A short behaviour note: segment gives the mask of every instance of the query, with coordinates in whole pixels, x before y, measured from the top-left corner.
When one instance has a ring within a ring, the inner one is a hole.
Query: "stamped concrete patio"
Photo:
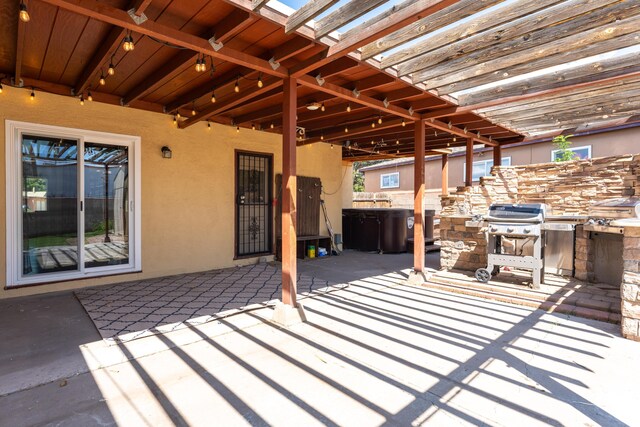
[[[305,300],[308,322],[284,330],[268,322],[273,310],[268,307],[184,329],[108,346],[102,341],[81,307],[60,311],[69,294],[1,302],[0,321],[14,327],[0,329],[0,425],[311,425],[633,425],[637,420],[635,406],[640,397],[636,384],[640,383],[640,344],[620,338],[617,325],[404,284],[410,256],[355,254],[310,263],[300,262],[301,272],[333,282],[338,278],[321,275],[324,270],[349,277],[350,287]],[[361,274],[368,263],[376,274]]]

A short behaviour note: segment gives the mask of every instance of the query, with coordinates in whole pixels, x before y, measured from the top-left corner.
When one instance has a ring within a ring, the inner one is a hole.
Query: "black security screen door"
[[[271,253],[272,249],[272,210],[271,205],[272,183],[272,159],[270,155],[236,152],[236,256],[246,256]]]

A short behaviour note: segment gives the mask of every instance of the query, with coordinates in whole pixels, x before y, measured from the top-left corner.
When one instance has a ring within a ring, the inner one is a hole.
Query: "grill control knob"
[[[508,227],[507,229],[507,233],[508,232],[510,233],[514,231],[514,228],[510,227]]]
[[[531,231],[531,229],[529,228],[524,228],[524,233],[530,233]]]

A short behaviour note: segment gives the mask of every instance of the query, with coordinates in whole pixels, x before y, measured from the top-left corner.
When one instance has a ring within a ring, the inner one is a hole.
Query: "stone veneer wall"
[[[601,200],[636,195],[640,195],[640,154],[578,161],[509,167],[495,167],[490,177],[482,178],[478,187],[460,187],[456,193],[442,198],[441,227],[442,248],[441,253],[441,267],[448,269],[453,268],[471,270],[487,266],[485,230],[477,227],[468,227],[464,224],[476,214],[485,214],[490,203],[547,203],[555,215],[585,215],[590,205]],[[640,341],[640,227],[628,226],[624,228],[623,243],[623,274],[621,286],[621,328],[623,337]],[[583,226],[576,226],[575,278],[585,281],[593,281],[594,254],[589,231],[585,231]]]
[[[475,270],[486,265],[486,241],[483,229],[466,227],[464,223],[476,215],[486,213],[491,203],[547,203],[555,215],[586,214],[590,205],[601,200],[632,195],[640,195],[640,154],[556,163],[548,163],[519,166],[494,166],[491,176],[481,178],[479,185],[472,187],[458,187],[456,192],[442,198],[441,223],[441,267],[449,269]],[[588,239],[588,231],[585,238],[578,229],[577,236],[576,277],[586,281],[591,261],[587,244],[581,240]]]

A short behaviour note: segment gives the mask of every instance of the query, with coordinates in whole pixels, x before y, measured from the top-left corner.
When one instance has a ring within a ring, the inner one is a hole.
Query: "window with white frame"
[[[571,147],[567,148],[574,153],[574,159],[580,159],[582,160],[591,158],[591,154],[592,146],[588,145],[589,146]],[[555,161],[560,156],[561,150],[552,150],[551,157],[551,161]]]
[[[140,238],[140,137],[10,121],[6,121],[7,163],[6,225],[7,231],[7,287],[139,271],[141,267]]]
[[[491,168],[493,167],[493,160],[491,159],[486,160],[476,161],[472,163],[472,178],[473,182],[479,181],[481,177],[489,176],[491,172]],[[511,166],[511,157],[503,157],[501,160],[501,166]],[[463,181],[466,174],[466,161],[463,165]]]
[[[400,185],[399,180],[399,172],[393,172],[395,173],[382,174],[380,177],[380,188],[399,188]]]

